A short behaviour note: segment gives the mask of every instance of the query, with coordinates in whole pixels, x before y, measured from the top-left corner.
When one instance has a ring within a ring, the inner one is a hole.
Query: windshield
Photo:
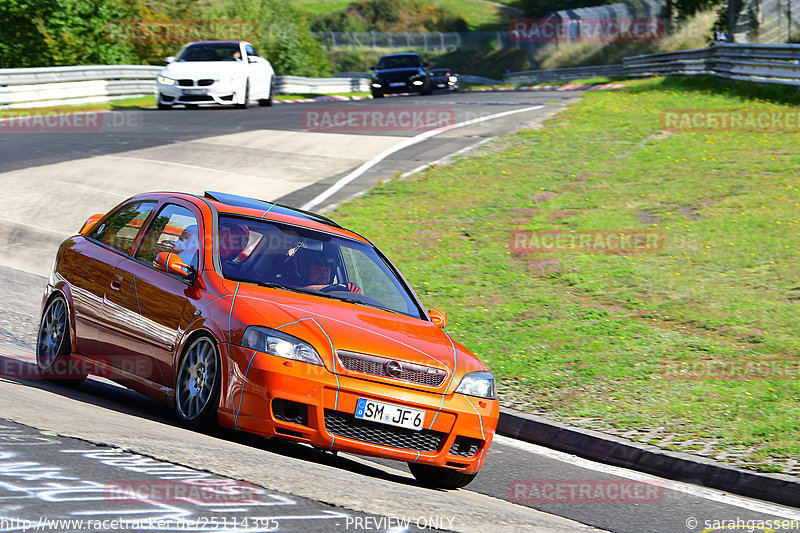
[[[189,46],[178,56],[177,61],[182,62],[224,61],[232,61],[241,60],[241,55],[238,44],[233,43],[227,44],[198,44]]]
[[[263,220],[222,215],[219,220],[218,245],[223,274],[226,278],[303,292],[383,309],[419,318],[423,316],[409,289],[373,246],[357,241],[325,233]]]
[[[377,68],[380,69],[409,68],[417,68],[423,66],[420,57],[416,55],[397,55],[395,56],[386,56],[381,58],[378,63]]]

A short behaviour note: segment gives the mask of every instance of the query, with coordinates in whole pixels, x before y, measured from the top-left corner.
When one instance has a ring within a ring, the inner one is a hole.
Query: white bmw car
[[[167,57],[167,65],[161,72],[157,79],[158,109],[169,109],[175,105],[183,105],[189,109],[201,105],[234,105],[240,108],[246,108],[255,100],[262,106],[269,106],[273,104],[274,71],[268,60],[259,56],[253,45],[245,41],[203,41],[186,44],[176,57]]]

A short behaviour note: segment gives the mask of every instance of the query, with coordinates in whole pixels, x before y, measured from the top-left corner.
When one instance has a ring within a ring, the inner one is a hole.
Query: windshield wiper
[[[306,294],[319,295],[320,293],[316,291],[294,287],[285,286],[277,283],[267,282],[256,282],[257,286],[278,289],[301,293]]]
[[[326,294],[328,296],[331,298],[346,302],[378,309],[387,311],[392,313],[399,314],[404,314],[397,311],[390,308],[379,305],[375,305],[353,298],[344,297]]]

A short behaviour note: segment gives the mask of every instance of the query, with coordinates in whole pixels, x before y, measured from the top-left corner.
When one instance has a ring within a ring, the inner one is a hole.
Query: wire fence
[[[748,43],[776,44],[785,43],[800,38],[800,0],[745,0],[744,5],[738,16],[734,31],[735,38],[739,42]]]
[[[350,48],[396,50],[420,50],[426,52],[465,50],[478,50],[491,43],[496,49],[513,48],[530,48],[532,43],[523,43],[512,41],[508,31],[441,32],[426,33],[418,32],[312,32],[313,37],[326,48]]]

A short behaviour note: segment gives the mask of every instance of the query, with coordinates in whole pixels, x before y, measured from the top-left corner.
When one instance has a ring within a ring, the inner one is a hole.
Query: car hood
[[[417,68],[404,68],[400,69],[388,69],[378,70],[375,72],[375,76],[388,81],[402,81],[406,80],[412,76],[423,74],[425,73]]]
[[[161,76],[177,79],[192,79],[207,78],[216,79],[226,75],[229,76],[239,75],[244,71],[246,63],[234,61],[212,61],[210,62],[173,62],[166,66],[161,72]]]
[[[348,351],[384,357],[446,370],[449,375],[487,369],[474,355],[452,339],[440,328],[431,322],[334,299],[239,283],[226,281],[229,291],[237,293],[234,314],[242,322],[237,331],[232,331],[232,342],[239,343],[247,325],[263,325],[295,336],[313,344],[324,360],[326,367],[338,373],[342,371],[341,364],[334,364],[333,351]]]

